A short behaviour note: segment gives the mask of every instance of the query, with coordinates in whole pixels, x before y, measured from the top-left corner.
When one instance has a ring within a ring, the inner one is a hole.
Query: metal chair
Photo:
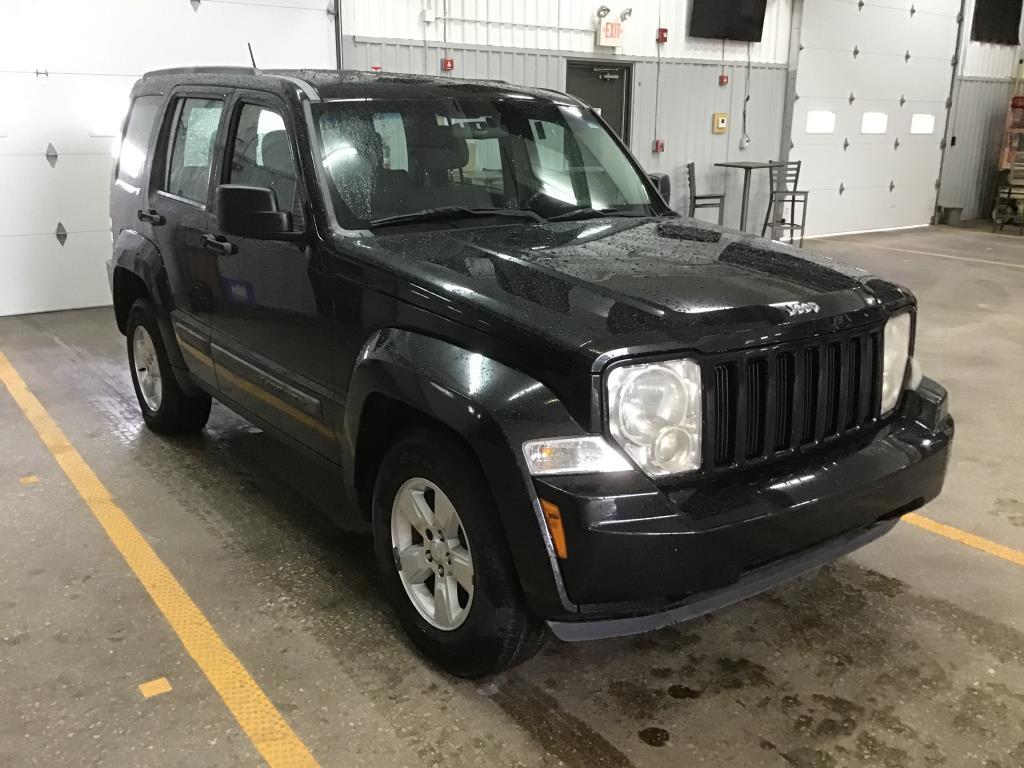
[[[774,237],[777,230],[790,230],[790,243],[796,230],[800,233],[799,246],[803,247],[809,191],[798,190],[801,160],[785,163],[769,163],[769,170],[771,181],[771,193],[761,235],[765,235],[770,226]],[[800,225],[795,223],[797,204],[801,207]],[[788,202],[790,209],[790,216],[788,220],[785,215],[785,207]]]
[[[698,195],[696,191],[695,168],[695,164],[691,162],[686,165],[687,171],[689,194],[689,217],[694,219],[697,208],[718,208],[718,224],[723,225],[724,206],[725,194],[708,194]]]

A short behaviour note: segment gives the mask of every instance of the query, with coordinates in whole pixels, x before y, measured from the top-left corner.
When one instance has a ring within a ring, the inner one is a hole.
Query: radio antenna
[[[247,43],[249,53],[253,69],[256,70],[257,68],[251,43]]]

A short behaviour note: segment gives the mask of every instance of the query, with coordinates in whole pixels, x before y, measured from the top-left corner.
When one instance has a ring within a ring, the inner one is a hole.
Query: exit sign
[[[623,25],[622,21],[616,20],[611,20],[606,18],[598,20],[597,41],[597,45],[607,47],[621,47],[623,36]]]

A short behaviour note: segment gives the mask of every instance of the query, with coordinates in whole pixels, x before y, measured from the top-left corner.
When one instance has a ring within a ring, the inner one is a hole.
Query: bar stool
[[[769,168],[771,183],[771,194],[761,234],[764,236],[771,225],[773,236],[776,230],[789,230],[791,244],[795,230],[800,232],[799,246],[803,247],[809,191],[797,190],[802,160],[783,163],[770,163]],[[797,204],[801,206],[801,224],[795,224]],[[790,216],[788,221],[785,216],[785,206],[788,202],[790,206]],[[773,212],[778,216],[773,219]]]
[[[689,217],[694,219],[697,208],[718,208],[718,224],[721,226],[723,222],[725,194],[708,194],[698,195],[696,191],[695,170],[695,163],[691,162],[686,165],[689,190]]]

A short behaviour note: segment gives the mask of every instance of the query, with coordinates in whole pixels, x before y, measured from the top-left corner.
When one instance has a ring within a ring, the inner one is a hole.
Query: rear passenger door
[[[221,296],[212,317],[212,351],[221,391],[253,414],[330,459],[337,459],[330,404],[334,389],[330,299],[324,276],[318,242],[313,231],[300,243],[247,238],[210,231],[229,240],[235,252],[217,257]],[[293,231],[306,231],[304,190],[295,141],[297,128],[284,104],[269,94],[239,90],[231,106],[225,160],[219,182],[269,188],[275,192],[279,210],[292,212]]]
[[[226,93],[185,89],[172,94],[160,136],[159,152],[154,160],[149,196],[149,208],[141,212],[140,218],[149,225],[162,256],[173,296],[172,324],[191,373],[214,387],[216,379],[209,347],[211,313],[219,298],[220,286],[215,253],[203,246],[202,236],[212,229],[211,186],[220,153],[218,140],[225,122]]]

